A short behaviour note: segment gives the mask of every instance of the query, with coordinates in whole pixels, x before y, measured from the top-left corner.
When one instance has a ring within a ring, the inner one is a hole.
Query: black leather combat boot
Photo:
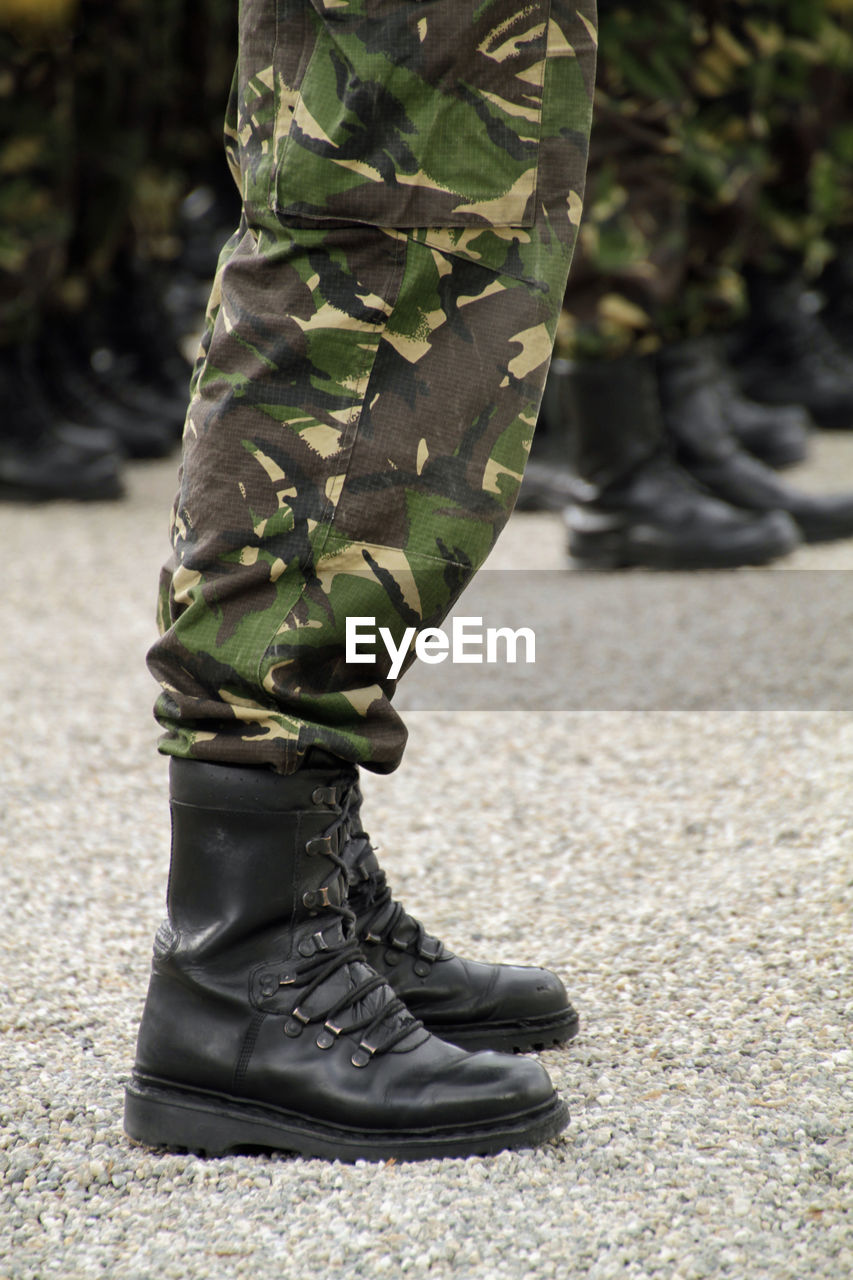
[[[672,457],[664,431],[656,373],[650,359],[627,356],[614,360],[592,361],[576,365],[567,388],[567,455],[576,479],[576,498],[566,511],[570,555],[581,568],[608,569],[637,566],[677,570],[761,565],[790,552],[800,540],[791,518],[778,510],[759,515],[742,511],[710,495]]]
[[[91,429],[61,419],[49,409],[37,380],[33,375],[30,349],[13,346],[0,352],[0,498],[31,501],[62,499],[80,501],[113,500],[122,496],[121,457],[114,437],[106,431]]]
[[[661,401],[665,426],[674,444],[677,461],[715,497],[754,514],[783,510],[793,518],[806,542],[822,542],[853,535],[853,494],[813,495],[786,484],[770,468],[742,449],[729,424],[724,381],[718,376],[719,362],[714,345],[703,340],[692,340],[663,348],[658,357]]]
[[[803,407],[796,405],[767,406],[744,397],[734,379],[731,384],[731,397],[728,401],[728,420],[730,428],[741,444],[747,451],[767,465],[780,470],[804,461],[808,457],[809,439],[815,425],[810,415]]]
[[[853,242],[845,238],[838,245],[836,255],[824,270],[818,282],[821,297],[826,301],[820,313],[820,319],[837,345],[848,358],[853,354]]]
[[[107,348],[105,354],[112,354],[114,364],[109,373],[165,400],[176,402],[182,428],[188,400],[191,367],[181,354],[179,341],[170,307],[165,302],[166,289],[171,289],[175,280],[177,264],[170,263],[168,275],[149,270],[150,264],[135,262],[123,254],[114,265],[109,286],[104,288],[99,302],[97,322],[93,324],[89,337],[95,351]],[[216,256],[212,268],[205,276],[206,282],[213,278],[216,268]],[[194,319],[188,330],[195,334],[198,322]],[[231,233],[232,222],[219,244],[223,243]]]
[[[770,404],[799,404],[805,407],[819,426],[825,429],[853,429],[853,360],[837,343],[820,315],[820,299],[795,277],[781,278],[753,275],[750,280],[751,319],[731,351],[743,389],[752,399]]]
[[[808,454],[810,438],[815,428],[814,420],[803,406],[796,404],[767,405],[750,399],[744,395],[736,374],[726,359],[721,345],[711,339],[705,339],[715,366],[715,374],[721,399],[725,406],[726,424],[742,447],[765,464],[778,470],[789,467],[805,460]]]
[[[573,381],[574,367],[571,361],[557,357],[551,362],[530,453],[515,507],[521,511],[562,511],[574,500],[576,480],[567,463],[566,434],[571,431],[570,417],[574,400]],[[803,461],[807,456],[810,436],[815,425],[808,411],[800,405],[767,405],[748,399],[743,393],[734,371],[722,357],[718,361],[717,372],[727,409],[728,426],[746,450],[774,469],[782,469]]]
[[[458,958],[395,901],[370,840],[361,823],[361,791],[354,785],[344,802],[347,807],[349,837],[343,853],[350,882],[348,905],[356,914],[356,932],[368,962],[383,975],[408,1008],[434,1034],[464,1049],[537,1050],[567,1041],[577,1033],[579,1019],[558,976],[537,967],[488,964]]]
[[[173,839],[167,918],[156,936],[151,982],[139,1032],[136,1064],[126,1092],[125,1129],[137,1141],[216,1154],[249,1147],[275,1148],[328,1159],[409,1159],[480,1154],[540,1143],[561,1131],[569,1117],[543,1069],[532,1060],[487,1052],[471,1054],[430,1034],[361,954],[346,901],[346,790],[354,784],[355,770],[309,767],[287,778],[265,771],[173,760],[171,768]]]
[[[158,458],[167,456],[176,448],[180,434],[176,413],[165,419],[158,408],[135,406],[119,399],[112,392],[105,379],[99,376],[90,361],[90,354],[78,337],[72,338],[71,324],[55,324],[41,347],[39,358],[41,376],[48,393],[58,412],[111,431],[128,457],[135,458]]]

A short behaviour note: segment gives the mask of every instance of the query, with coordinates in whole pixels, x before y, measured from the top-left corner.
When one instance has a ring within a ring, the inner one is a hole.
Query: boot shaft
[[[649,359],[627,356],[612,360],[599,360],[576,364],[564,382],[565,405],[562,416],[566,426],[566,454],[569,465],[580,480],[600,491],[619,481],[661,449],[664,436],[655,370]]]
[[[731,457],[738,449],[738,443],[730,428],[727,409],[733,388],[727,382],[718,347],[712,338],[695,338],[665,345],[657,355],[658,382],[664,426],[678,462],[688,466],[695,462],[719,462]]]
[[[150,985],[137,1042],[137,1066],[176,1079],[193,1079],[205,1088],[229,1090],[255,1032],[268,1017],[288,1017],[303,999],[310,977],[296,982],[296,975],[349,948],[347,940],[346,874],[340,854],[346,839],[347,804],[356,776],[353,769],[307,768],[285,778],[265,768],[243,768],[174,759],[170,763],[172,842],[166,918],[156,934]],[[346,996],[350,970],[341,968],[326,985],[328,1003]],[[290,1017],[287,1034],[301,1032],[302,1023]]]
[[[172,846],[167,902],[169,931],[186,961],[200,962],[270,928],[289,934],[323,908],[342,908],[346,898],[345,872],[336,863],[345,843],[345,801],[355,782],[355,770],[305,769],[285,778],[267,769],[241,768],[172,759],[170,767]]]

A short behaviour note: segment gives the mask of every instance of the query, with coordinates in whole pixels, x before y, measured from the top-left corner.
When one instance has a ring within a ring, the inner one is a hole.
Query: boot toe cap
[[[444,1119],[452,1118],[455,1122],[484,1122],[549,1105],[556,1097],[554,1087],[545,1069],[534,1059],[488,1050],[466,1054],[455,1062],[450,1070],[435,1080],[433,1087]]]
[[[505,965],[498,967],[495,993],[502,1018],[516,1017],[520,1018],[559,1014],[572,1009],[566,989],[560,978],[554,972],[538,967]]]

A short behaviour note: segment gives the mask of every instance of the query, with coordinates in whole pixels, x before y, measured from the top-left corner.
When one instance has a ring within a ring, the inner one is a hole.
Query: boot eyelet
[[[311,957],[315,951],[315,947],[311,938],[305,938],[300,941],[297,949],[300,956],[307,958]]]
[[[329,856],[333,850],[333,842],[331,836],[317,836],[307,841],[305,847],[305,852],[310,856]]]
[[[328,1020],[327,1020],[318,1037],[316,1042],[318,1047],[322,1049],[329,1049],[344,1029]]]
[[[419,960],[414,963],[413,967],[415,974],[421,977],[425,977],[429,975],[431,967],[426,961]]]
[[[284,1033],[291,1038],[295,1038],[301,1034],[304,1027],[308,1025],[311,1018],[297,1007],[293,1010],[284,1027]]]
[[[388,966],[393,967],[399,964],[400,960],[400,953],[391,949],[386,949],[384,956],[384,961]]]
[[[367,1040],[362,1040],[351,1059],[352,1065],[356,1067],[363,1067],[367,1065],[378,1050],[378,1046],[372,1045]]]
[[[306,891],[303,895],[302,901],[304,906],[310,910],[316,907],[328,907],[332,906],[332,902],[329,896],[329,890],[330,886],[321,886],[319,889]]]

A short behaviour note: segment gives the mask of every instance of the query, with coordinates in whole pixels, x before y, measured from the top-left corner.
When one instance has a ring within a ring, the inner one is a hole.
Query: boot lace
[[[345,860],[352,876],[363,875],[353,896],[358,906],[359,936],[366,942],[389,945],[399,950],[413,952],[426,961],[434,961],[442,954],[443,943],[427,933],[422,923],[408,913],[400,902],[394,900],[385,872],[380,868],[365,874],[362,870],[364,862],[375,852],[369,837],[365,832],[361,831],[348,839]],[[357,820],[362,800],[361,790],[355,783],[347,799],[346,808]]]
[[[329,980],[352,964],[367,965],[355,929],[356,915],[349,907],[332,903],[324,889],[306,895],[306,905],[316,904],[341,920],[343,937],[340,943],[330,945],[322,928],[312,935],[314,954],[304,959],[279,985],[299,987],[299,1001],[285,1025],[285,1033],[292,1037],[300,1035],[305,1027],[313,1023],[323,1023],[317,1039],[318,1048],[330,1048],[338,1036],[360,1034],[360,1042],[351,1059],[354,1066],[363,1067],[373,1058],[388,1052],[424,1025],[410,1013],[402,999],[396,996],[375,1003],[368,998],[383,988],[390,993],[386,978],[374,971],[358,983],[349,978],[346,990],[332,1005],[319,1012],[307,1012],[303,1007]],[[346,881],[348,877],[348,863],[333,847],[337,833],[346,828],[354,802],[351,789],[339,808],[334,820],[321,836],[308,842],[307,852],[330,860]],[[346,1021],[340,1020],[349,1010],[355,1015]]]

